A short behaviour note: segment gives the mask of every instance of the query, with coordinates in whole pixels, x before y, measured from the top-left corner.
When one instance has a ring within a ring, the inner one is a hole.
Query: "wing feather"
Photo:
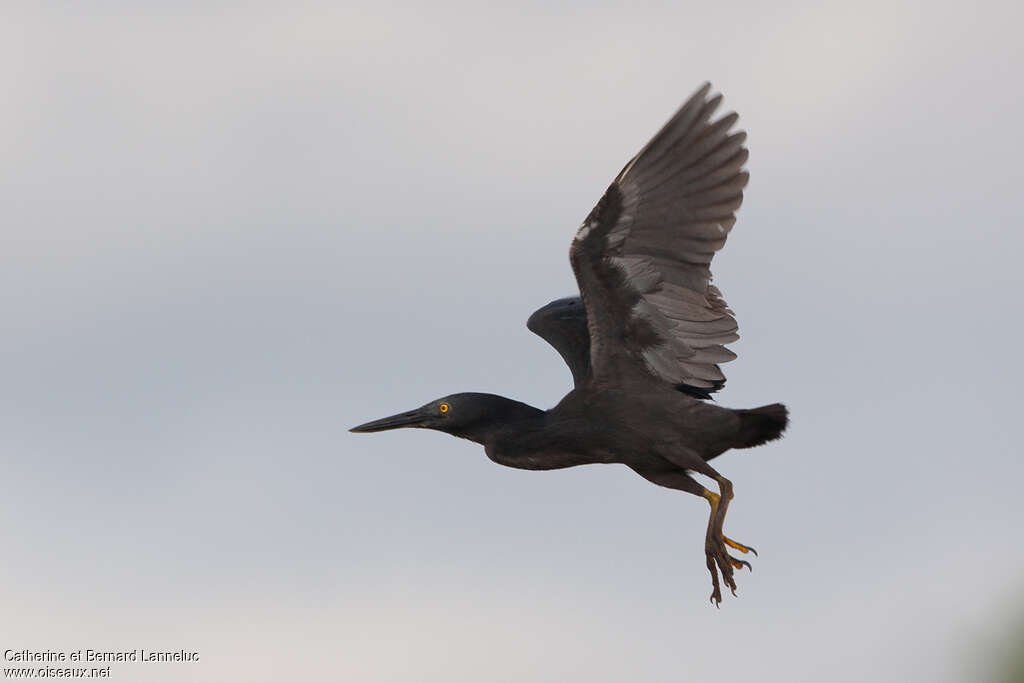
[[[710,264],[715,253],[722,248],[735,223],[735,211],[740,207],[749,175],[742,169],[748,158],[744,132],[730,132],[739,117],[733,112],[712,121],[722,95],[710,96],[710,84],[704,84],[622,170],[583,223],[573,240],[570,256],[586,310],[591,347],[591,375],[599,380],[615,377],[623,365],[641,368],[663,381],[698,389],[697,395],[718,390],[726,379],[718,365],[737,357],[724,345],[738,339],[736,320],[717,287],[711,285]]]

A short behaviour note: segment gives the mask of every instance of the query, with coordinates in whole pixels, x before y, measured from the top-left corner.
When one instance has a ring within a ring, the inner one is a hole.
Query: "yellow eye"
[[[447,403],[444,403],[440,404],[439,409],[441,413],[447,413],[449,410],[449,406]]]

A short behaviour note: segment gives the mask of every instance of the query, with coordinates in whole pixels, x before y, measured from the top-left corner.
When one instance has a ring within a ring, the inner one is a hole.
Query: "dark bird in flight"
[[[558,350],[572,372],[575,387],[552,409],[545,411],[495,394],[459,393],[440,398],[421,407],[354,427],[352,432],[375,432],[404,427],[430,428],[482,444],[493,462],[520,469],[545,470],[595,463],[623,463],[654,484],[702,496],[711,506],[705,541],[706,564],[713,581],[712,603],[721,604],[720,576],[735,595],[734,571],[750,564],[729,554],[728,547],[745,554],[754,550],[723,535],[723,526],[734,485],[708,463],[729,449],[754,447],[780,437],[787,425],[787,408],[778,403],[751,409],[730,409],[705,401],[726,382],[719,364],[736,358],[724,345],[738,339],[737,323],[717,287],[711,284],[710,262],[730,234],[747,182],[745,132],[729,132],[739,117],[733,113],[711,120],[721,100],[705,83],[619,173],[577,231],[569,253],[581,296],[554,301],[531,315],[526,325]],[[717,494],[691,477],[694,472],[716,481]]]

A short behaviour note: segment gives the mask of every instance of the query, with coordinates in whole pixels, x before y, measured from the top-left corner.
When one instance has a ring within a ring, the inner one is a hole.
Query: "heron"
[[[577,230],[570,246],[570,260],[580,294],[554,301],[531,314],[526,326],[557,350],[573,375],[573,389],[553,408],[545,410],[489,393],[453,393],[414,409],[353,427],[351,432],[377,432],[408,427],[432,429],[481,444],[491,461],[517,469],[547,470],[599,463],[622,463],[653,484],[703,497],[711,506],[703,548],[712,584],[711,603],[721,605],[723,583],[736,595],[735,573],[751,563],[730,553],[756,554],[753,548],[724,535],[724,521],[734,495],[733,484],[708,463],[728,450],[751,448],[779,438],[788,424],[788,410],[780,402],[747,410],[726,408],[710,400],[726,381],[719,365],[737,357],[726,345],[738,339],[736,318],[711,278],[710,263],[730,234],[748,181],[746,133],[733,130],[739,116],[734,112],[714,118],[723,98],[705,82],[621,170]],[[708,477],[718,490],[707,489],[693,475]]]

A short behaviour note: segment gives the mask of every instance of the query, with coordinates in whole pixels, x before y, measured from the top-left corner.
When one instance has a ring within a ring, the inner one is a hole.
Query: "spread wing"
[[[618,361],[640,363],[651,375],[672,383],[716,392],[726,381],[718,365],[737,357],[723,345],[738,339],[737,323],[718,289],[711,284],[710,263],[715,252],[722,248],[735,222],[734,213],[740,205],[749,174],[741,170],[748,156],[744,132],[729,133],[738,118],[734,112],[712,122],[711,118],[722,96],[709,97],[710,85],[705,83],[621,171],[576,234],[569,255],[587,312],[592,374],[596,378],[611,376]]]

